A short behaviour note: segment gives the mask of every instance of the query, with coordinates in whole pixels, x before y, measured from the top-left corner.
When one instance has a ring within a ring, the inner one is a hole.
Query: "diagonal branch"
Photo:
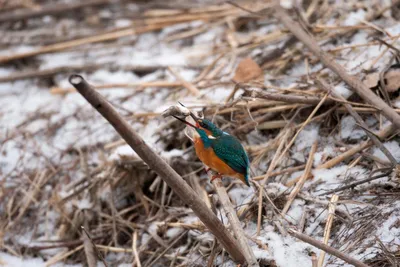
[[[291,235],[297,238],[330,254],[341,259],[346,262],[357,267],[369,267],[368,265],[358,260],[353,258],[346,254],[332,247],[312,238],[307,235],[301,233],[292,229],[289,229],[288,232]]]
[[[94,89],[84,80],[82,76],[74,74],[70,76],[69,81],[90,104],[107,120],[138,155],[139,157],[165,181],[182,201],[188,205],[205,225],[214,235],[231,256],[234,261],[244,263],[245,261],[241,248],[233,237],[217,217],[206,205],[186,182],[171,167],[154,152],[122,117],[103,96]]]
[[[300,41],[304,43],[307,48],[317,57],[318,57],[323,64],[334,72],[360,96],[367,102],[379,109],[384,115],[398,127],[400,128],[400,115],[392,108],[380,98],[376,95],[360,80],[356,77],[350,74],[329,55],[322,50],[317,43],[314,37],[309,34],[296,22],[291,18],[283,8],[279,5],[279,1],[275,1],[274,12],[273,11],[274,16],[290,30]]]

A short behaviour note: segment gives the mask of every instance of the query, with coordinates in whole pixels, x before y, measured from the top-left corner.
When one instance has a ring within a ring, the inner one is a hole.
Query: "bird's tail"
[[[247,168],[246,174],[244,176],[244,183],[248,186],[250,187],[249,178],[250,180],[250,168]]]

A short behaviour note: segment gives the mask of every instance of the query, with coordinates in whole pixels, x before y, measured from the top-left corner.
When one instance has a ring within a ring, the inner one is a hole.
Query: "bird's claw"
[[[218,173],[218,174],[212,176],[211,179],[211,183],[214,179],[221,178],[222,178],[222,175]]]

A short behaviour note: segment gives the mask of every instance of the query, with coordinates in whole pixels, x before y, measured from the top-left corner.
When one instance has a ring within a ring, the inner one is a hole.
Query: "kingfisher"
[[[190,112],[190,116],[195,120],[195,125],[185,120],[175,116],[172,116],[189,126],[195,129],[194,140],[194,145],[196,153],[199,159],[208,167],[207,172],[211,169],[218,174],[212,176],[211,181],[217,178],[222,178],[223,175],[239,179],[248,186],[250,186],[249,180],[250,172],[250,162],[245,150],[237,138],[220,129],[209,120],[200,118]]]

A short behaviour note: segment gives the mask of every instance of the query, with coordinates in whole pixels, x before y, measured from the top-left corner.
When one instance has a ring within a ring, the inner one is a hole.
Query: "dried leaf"
[[[378,72],[374,72],[367,75],[366,76],[363,82],[370,88],[373,88],[377,86],[379,82],[379,74]]]
[[[400,69],[398,65],[393,65],[385,74],[384,79],[385,77],[385,87],[387,92],[391,93],[397,91],[400,87]]]
[[[263,81],[263,72],[259,65],[254,61],[250,58],[244,58],[239,64],[234,75],[233,80],[234,81],[238,83],[248,82],[255,79]]]

